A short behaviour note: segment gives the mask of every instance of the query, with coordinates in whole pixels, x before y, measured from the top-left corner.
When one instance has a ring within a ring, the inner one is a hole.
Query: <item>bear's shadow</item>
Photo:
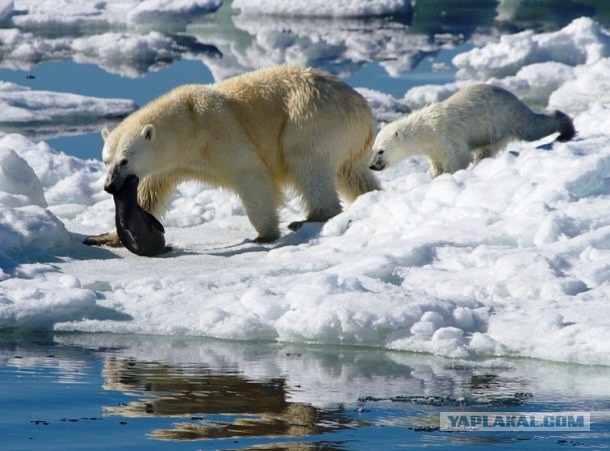
[[[225,247],[214,252],[210,252],[209,255],[227,257],[248,253],[259,252],[267,252],[271,250],[289,246],[294,246],[306,243],[312,239],[318,237],[325,223],[317,222],[305,223],[296,231],[283,236],[275,242],[267,244],[263,244],[255,243],[254,240],[245,240],[237,244]]]

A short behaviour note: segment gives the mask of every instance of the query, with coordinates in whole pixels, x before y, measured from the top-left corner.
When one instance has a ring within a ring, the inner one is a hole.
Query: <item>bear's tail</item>
[[[564,142],[570,141],[576,135],[576,131],[573,124],[572,119],[568,115],[558,110],[553,113],[555,118],[559,124],[559,130],[560,135],[557,137],[557,141]]]

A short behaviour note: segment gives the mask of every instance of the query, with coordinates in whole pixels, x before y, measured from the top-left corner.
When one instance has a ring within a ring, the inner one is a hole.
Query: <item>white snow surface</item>
[[[230,192],[191,183],[181,185],[164,220],[166,239],[174,250],[157,258],[139,257],[123,249],[89,248],[80,243],[85,235],[105,232],[114,226],[114,204],[102,188],[104,171],[101,161],[75,158],[18,134],[0,135],[0,327],[33,327],[69,331],[205,336],[228,339],[355,345],[429,353],[458,359],[494,356],[515,356],[610,366],[610,347],[606,344],[610,321],[610,140],[609,55],[607,33],[591,20],[578,19],[561,31],[536,35],[521,33],[510,37],[511,47],[529,49],[522,67],[496,71],[508,47],[493,42],[456,57],[456,62],[477,61],[481,72],[490,67],[486,81],[504,85],[543,106],[560,107],[574,117],[578,135],[571,143],[552,143],[552,137],[535,143],[512,143],[505,152],[474,167],[430,180],[427,163],[420,158],[408,159],[393,169],[379,173],[384,190],[365,194],[326,224],[309,224],[297,233],[287,231],[277,243],[261,246],[246,240],[256,236],[237,197]],[[410,106],[443,97],[473,79],[462,76],[457,83],[407,93],[400,103]],[[296,197],[289,195],[283,214],[283,225],[303,215]],[[381,110],[395,108],[393,99],[367,92]],[[551,49],[581,48],[583,57],[568,59]]]

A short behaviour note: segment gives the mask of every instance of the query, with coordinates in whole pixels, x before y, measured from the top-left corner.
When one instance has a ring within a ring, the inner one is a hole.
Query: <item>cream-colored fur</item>
[[[104,131],[103,159],[107,167],[106,191],[112,192],[119,189],[127,175],[135,173],[141,180],[138,198],[141,206],[158,217],[162,216],[176,186],[182,181],[194,179],[235,190],[242,200],[250,220],[258,234],[257,240],[263,242],[275,240],[280,236],[277,211],[282,199],[282,188],[287,185],[293,186],[303,198],[308,211],[307,221],[324,221],[341,212],[338,191],[346,201],[353,201],[358,195],[378,188],[377,181],[369,169],[370,151],[374,136],[374,118],[366,100],[346,84],[326,73],[314,69],[291,66],[279,66],[247,73],[215,84],[181,86],[153,101],[128,117],[112,132]],[[88,244],[119,245],[115,231],[87,239]],[[292,229],[298,228],[300,222],[291,224]]]
[[[568,141],[574,137],[575,132],[571,119],[559,110],[547,115],[535,113],[511,93],[501,88],[485,84],[478,84],[464,88],[442,102],[425,107],[383,127],[377,135],[373,148],[374,155],[371,169],[382,170],[411,155],[422,154],[429,158],[432,177],[445,172],[452,173],[458,170],[467,168],[470,163],[477,163],[484,158],[493,156],[511,141],[516,140],[533,141],[558,132],[558,141]]]

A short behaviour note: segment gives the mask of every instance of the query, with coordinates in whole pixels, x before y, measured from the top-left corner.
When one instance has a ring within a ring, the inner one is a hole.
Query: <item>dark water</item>
[[[241,449],[456,449],[610,449],[610,368],[555,364],[539,361],[457,362],[432,356],[387,352],[370,349],[302,346],[272,343],[228,343],[184,338],[95,335],[64,335],[5,330],[0,331],[0,450]],[[316,24],[311,26],[353,30],[359,36],[388,28],[399,37],[403,34],[425,37],[413,40],[411,46],[389,54],[382,44],[368,53],[368,59],[350,57],[328,44],[324,54],[311,56],[307,62],[337,74],[354,86],[372,88],[400,98],[412,85],[452,82],[451,57],[474,45],[473,40],[526,29],[545,31],[559,29],[580,15],[590,16],[604,24],[610,24],[610,4],[607,0],[502,2],[516,6],[510,20],[497,21],[497,1],[418,0],[413,16]],[[231,66],[232,54],[210,55],[210,46],[187,46],[188,55],[156,70],[145,71],[135,79],[108,72],[96,64],[77,64],[70,59],[43,61],[26,71],[0,69],[0,79],[37,89],[134,100],[140,105],[179,84],[213,82],[212,72],[201,60]],[[588,411],[592,418],[591,432],[443,432],[438,429],[440,411],[465,411],[487,412]],[[101,146],[98,123],[74,132],[58,126],[57,133],[44,138],[56,149],[84,158],[99,158]],[[199,26],[171,31],[185,43],[193,36],[206,44],[210,25],[206,20]],[[223,6],[214,26],[227,35],[238,34],[227,20],[228,8]],[[383,67],[389,60],[404,58],[406,69],[391,76]],[[305,42],[306,21],[283,21],[286,30],[296,29]],[[434,64],[443,64],[446,70],[434,70]]]

